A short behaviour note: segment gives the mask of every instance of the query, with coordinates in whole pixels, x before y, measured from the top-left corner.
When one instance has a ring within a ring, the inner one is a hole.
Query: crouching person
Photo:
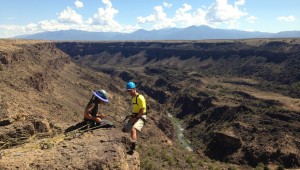
[[[133,154],[134,151],[136,146],[137,140],[137,131],[141,131],[141,130],[145,123],[146,119],[146,101],[143,95],[142,95],[137,92],[135,83],[131,82],[128,82],[126,85],[126,89],[128,93],[131,97],[132,111],[132,113],[127,120],[128,120],[122,130],[124,132],[130,132],[131,134],[131,144],[130,149],[128,152],[128,154]]]
[[[98,113],[100,104],[101,105],[105,105],[103,104],[108,103],[108,96],[105,90],[100,90],[96,91],[93,91],[93,95],[89,102],[88,103],[85,109],[84,117],[84,121],[87,123],[91,123],[93,125],[97,125],[101,124],[102,120],[105,116],[105,114],[103,113]]]

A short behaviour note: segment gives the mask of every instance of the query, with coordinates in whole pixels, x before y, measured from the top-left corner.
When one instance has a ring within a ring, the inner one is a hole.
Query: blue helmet
[[[126,85],[126,89],[129,90],[135,89],[136,87],[135,83],[133,82],[128,82]]]

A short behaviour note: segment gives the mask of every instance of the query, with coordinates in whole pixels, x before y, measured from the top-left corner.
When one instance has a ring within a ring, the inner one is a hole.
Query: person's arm
[[[139,112],[136,116],[131,118],[131,120],[130,120],[132,124],[133,124],[138,121],[138,120],[144,113],[144,108],[141,108],[139,111]]]
[[[93,120],[99,123],[103,120],[99,117],[95,117],[91,115],[92,109],[93,109],[95,105],[93,104],[91,104],[86,110],[84,114],[84,118],[91,120]]]
[[[141,108],[139,111],[139,112],[136,116],[137,120],[138,119],[144,114],[144,108]]]
[[[84,118],[91,120],[96,120],[97,117],[92,116],[88,110],[86,113],[85,111]]]

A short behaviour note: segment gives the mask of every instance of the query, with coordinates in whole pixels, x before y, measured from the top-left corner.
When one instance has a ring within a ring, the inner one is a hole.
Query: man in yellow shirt
[[[137,131],[141,131],[141,130],[145,123],[146,119],[146,101],[143,95],[139,94],[136,89],[136,86],[134,82],[128,82],[126,85],[127,92],[131,95],[132,113],[129,120],[123,128],[122,132],[127,132],[131,131],[131,139],[132,141],[131,146],[129,152],[129,154],[132,154],[135,149],[136,144],[137,140]]]

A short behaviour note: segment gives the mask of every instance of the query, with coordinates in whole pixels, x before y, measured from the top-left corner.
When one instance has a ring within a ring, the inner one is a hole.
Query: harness
[[[134,104],[138,105],[137,100],[140,94],[139,93],[136,97],[136,99],[135,103],[131,103]]]
[[[137,116],[139,114],[137,113],[133,113],[129,116],[132,118]],[[136,97],[135,103],[131,103],[134,105],[134,104],[138,105],[137,100],[140,94],[139,93]],[[144,121],[144,125],[146,123],[146,119],[145,118],[141,116],[142,117],[138,118]],[[147,112],[143,114],[143,115],[147,115]]]

